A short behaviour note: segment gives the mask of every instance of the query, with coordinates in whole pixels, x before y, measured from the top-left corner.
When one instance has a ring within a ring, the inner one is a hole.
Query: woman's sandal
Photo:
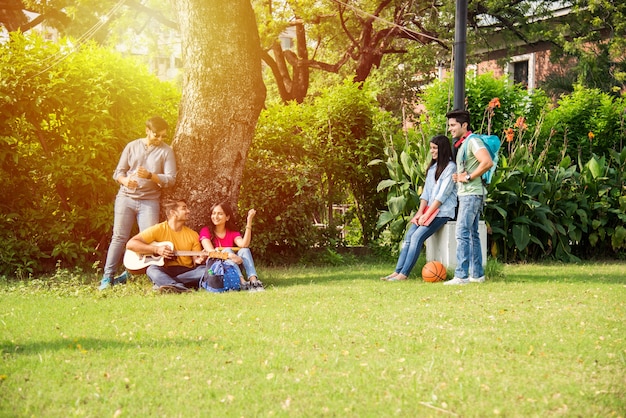
[[[380,278],[380,280],[387,281],[394,279],[397,276],[394,274],[390,274],[390,275],[383,277]]]

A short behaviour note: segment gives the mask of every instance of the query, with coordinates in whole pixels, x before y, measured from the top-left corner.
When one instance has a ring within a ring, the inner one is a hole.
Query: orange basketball
[[[445,266],[441,262],[437,261],[430,261],[425,264],[422,270],[422,277],[424,281],[428,282],[432,282],[445,281],[447,278],[447,272]]]

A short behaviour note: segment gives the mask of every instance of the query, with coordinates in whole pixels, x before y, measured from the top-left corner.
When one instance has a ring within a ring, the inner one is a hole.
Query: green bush
[[[386,190],[387,210],[381,212],[376,226],[380,229],[387,227],[391,234],[390,239],[394,242],[402,241],[407,224],[419,207],[421,190],[420,189],[425,180],[426,170],[429,160],[429,142],[425,137],[417,135],[415,131],[411,130],[407,134],[405,142],[399,153],[393,143],[389,144],[385,151],[386,161],[379,159],[374,160],[369,164],[376,165],[384,163],[387,169],[389,178],[381,181],[377,187],[378,192]]]
[[[578,209],[585,202],[578,202],[574,197],[578,177],[575,166],[560,166],[544,168],[521,149],[513,154],[513,160],[523,155],[524,164],[516,164],[509,170],[509,166],[501,171],[499,180],[489,195],[485,212],[485,217],[492,233],[491,253],[500,257],[503,261],[533,260],[552,255],[554,258],[565,261],[577,261],[571,250],[570,243],[572,239],[579,241],[585,225],[581,225]]]
[[[579,170],[566,155],[558,166],[545,166],[542,159],[533,159],[522,147],[514,151],[512,165],[505,164],[501,171],[499,181],[489,195],[485,215],[492,232],[491,253],[505,261],[536,260],[548,257],[567,262],[596,258],[622,258],[626,247],[626,230],[623,226],[626,220],[625,168],[626,148],[620,153],[612,152],[610,159],[593,157]]]
[[[267,261],[299,258],[311,247],[335,247],[344,245],[337,228],[345,222],[357,218],[361,233],[351,232],[351,236],[360,238],[366,243],[376,237],[375,221],[379,210],[384,204],[384,198],[377,194],[376,185],[382,177],[382,169],[367,165],[372,155],[381,155],[383,146],[379,127],[390,123],[378,109],[371,93],[366,86],[346,82],[300,104],[295,103],[270,105],[262,113],[257,124],[256,135],[248,155],[240,197],[240,207],[242,211],[254,206],[259,213],[254,239],[255,252]],[[351,208],[346,218],[329,216],[333,204],[348,203]]]
[[[597,89],[590,89],[577,85],[572,93],[561,98],[558,102],[558,106],[548,112],[542,125],[538,146],[541,150],[551,137],[550,147],[546,164],[555,164],[561,157],[561,151],[565,149],[567,154],[576,165],[581,166],[595,155],[608,157],[610,149],[619,152],[625,144],[626,128],[624,121],[626,114],[626,98],[618,98]]]
[[[565,261],[576,261],[581,258],[622,257],[624,248],[624,215],[623,205],[625,189],[623,152],[617,151],[621,145],[617,141],[623,128],[620,121],[625,111],[624,102],[596,90],[578,87],[572,95],[561,98],[559,106],[546,112],[536,120],[534,131],[518,125],[512,130],[512,141],[508,142],[500,161],[496,179],[490,186],[485,216],[492,229],[492,252],[506,261],[533,260],[549,257]],[[609,131],[612,139],[606,142]],[[597,136],[590,129],[596,129]]]
[[[310,117],[310,108],[293,102],[287,105],[277,104],[269,107],[261,113],[257,126],[257,130],[245,167],[239,205],[242,212],[254,206],[258,213],[255,221],[253,241],[255,256],[267,262],[278,260],[294,260],[317,241],[318,234],[313,222],[323,211],[324,203],[319,193],[321,172],[312,162],[307,150],[307,127]]]
[[[113,202],[118,186],[111,176],[126,142],[144,135],[144,121],[155,114],[161,115],[175,127],[179,94],[171,84],[161,82],[143,67],[111,51],[89,44],[74,49],[69,42],[48,43],[38,38],[12,34],[11,41],[0,46],[0,174],[3,185],[0,193],[0,218],[4,226],[0,231],[3,247],[0,251],[0,274],[17,274],[22,276],[53,268],[60,262],[66,266],[85,264],[101,259],[107,247],[113,215]]]
[[[384,172],[381,168],[367,165],[374,155],[383,155],[383,141],[381,133],[386,127],[396,122],[387,118],[385,113],[378,109],[374,93],[367,84],[356,84],[346,79],[343,84],[326,89],[312,102],[314,117],[310,124],[312,133],[308,151],[313,157],[314,163],[322,169],[322,179],[327,209],[329,213],[333,203],[351,202],[354,213],[361,225],[363,245],[366,245],[377,236],[378,231],[375,227],[378,210],[384,207],[384,200],[376,193],[376,184],[384,177]]]
[[[495,78],[490,72],[473,77],[468,77],[466,81],[466,96],[467,108],[471,116],[471,128],[473,132],[498,135],[501,139],[505,139],[503,133],[506,128],[513,126],[518,116],[524,116],[532,129],[548,99],[540,90],[530,93],[518,85],[511,85],[506,77]],[[442,81],[436,81],[424,91],[419,100],[427,109],[427,118],[423,118],[422,128],[428,137],[447,131],[447,120],[444,115],[450,110],[454,98],[448,94],[452,91],[453,78],[447,78]],[[494,97],[498,99],[499,104],[492,116],[488,117],[487,108]]]

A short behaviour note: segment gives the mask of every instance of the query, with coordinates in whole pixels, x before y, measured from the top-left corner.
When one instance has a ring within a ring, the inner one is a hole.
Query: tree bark
[[[185,199],[192,211],[187,225],[196,229],[209,222],[211,205],[227,200],[236,209],[244,166],[257,121],[265,99],[265,89],[262,78],[260,41],[254,13],[249,0],[175,0],[174,5],[177,12],[182,41],[182,54],[184,75],[178,123],[172,145],[177,157],[178,171],[176,187],[167,195]]]

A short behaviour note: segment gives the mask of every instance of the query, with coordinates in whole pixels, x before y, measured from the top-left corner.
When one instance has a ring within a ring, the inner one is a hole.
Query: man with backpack
[[[484,201],[485,192],[482,177],[494,164],[489,152],[480,137],[471,133],[469,112],[462,110],[454,110],[447,113],[448,123],[448,129],[454,141],[454,146],[456,153],[457,172],[452,177],[453,181],[457,183],[458,197],[459,201],[456,228],[457,247],[456,251],[457,265],[453,279],[443,283],[447,285],[463,285],[471,282],[480,283],[485,281],[480,239],[478,227]]]

